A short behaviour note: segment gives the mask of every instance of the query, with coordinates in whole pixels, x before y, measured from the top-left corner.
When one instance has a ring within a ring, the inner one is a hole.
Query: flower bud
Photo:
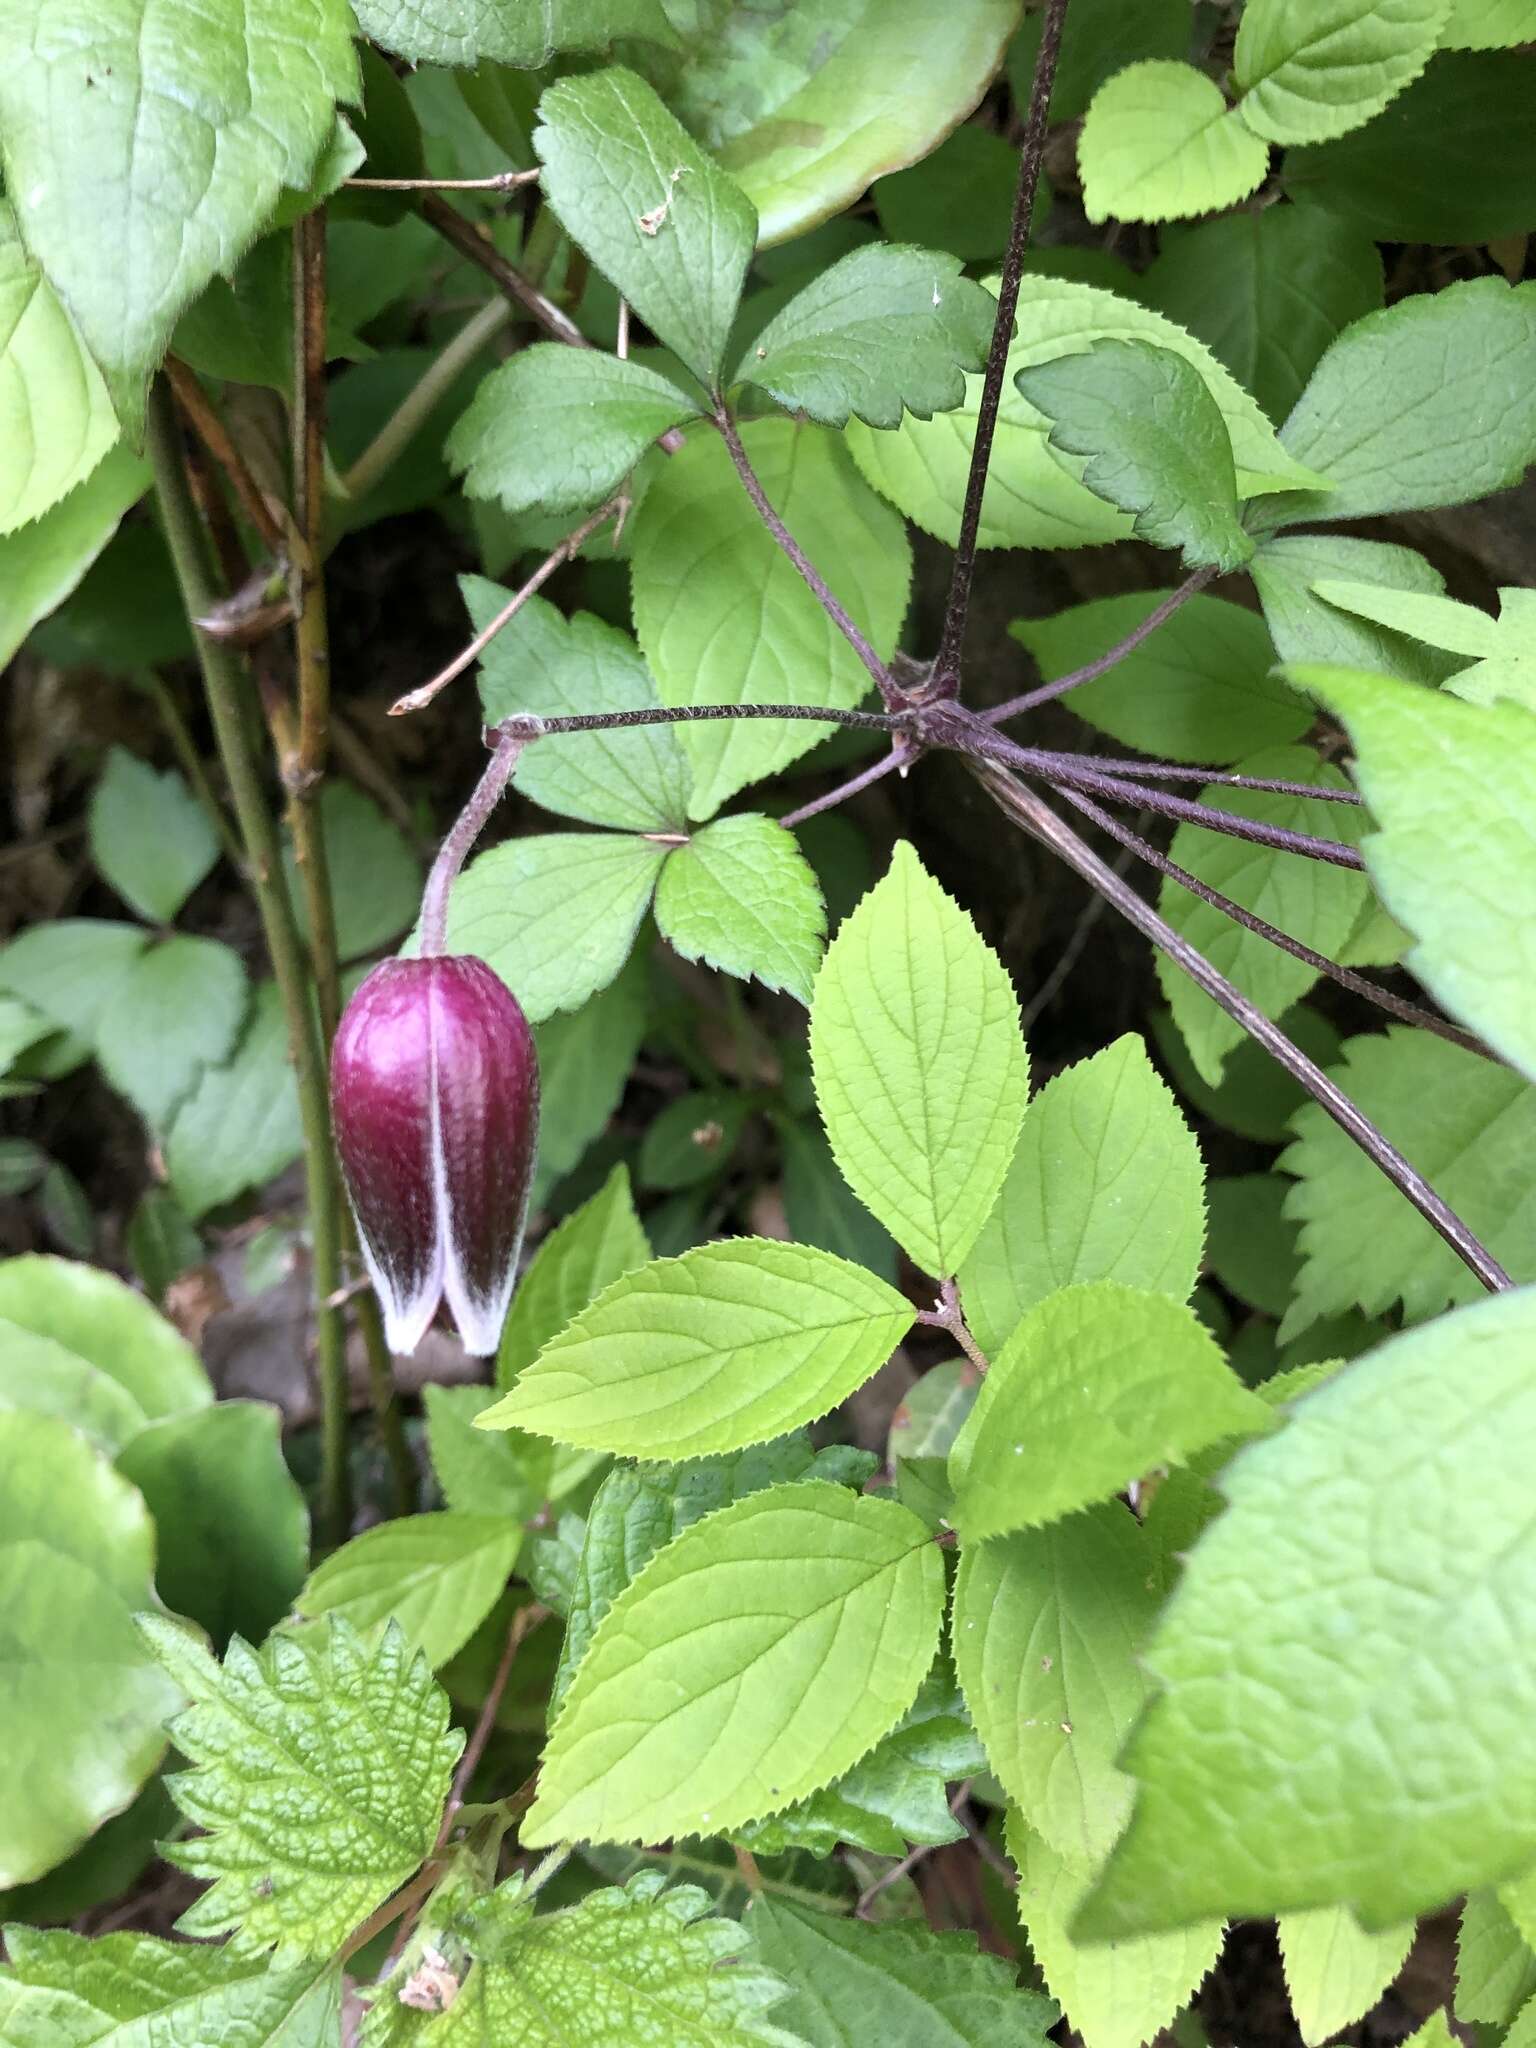
[[[493,970],[475,957],[439,957],[388,960],[369,973],[348,1004],[336,1034],[331,1063],[331,1100],[335,1140],[365,1259],[381,1303],[389,1347],[399,1355],[413,1351],[445,1296],[467,1351],[477,1357],[494,1353],[512,1290],[533,1170],[539,1103],[538,1069],[532,1034],[519,1004]]]

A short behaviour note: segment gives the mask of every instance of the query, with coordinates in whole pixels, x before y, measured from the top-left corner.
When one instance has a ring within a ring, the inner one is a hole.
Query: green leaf
[[[1369,872],[1386,908],[1414,937],[1406,963],[1439,1002],[1529,1076],[1536,1079],[1536,1018],[1529,998],[1536,971],[1536,718],[1516,705],[1471,706],[1383,678],[1315,667],[1297,667],[1290,675],[1341,719],[1354,745],[1356,779],[1378,829],[1362,841]]]
[[[707,1244],[618,1278],[549,1343],[503,1398],[480,1418],[483,1427],[517,1426],[568,1444],[620,1454],[684,1457],[726,1452],[767,1440],[828,1413],[880,1368],[911,1325],[912,1311],[902,1295],[865,1270],[811,1247],[747,1237]]]
[[[595,349],[575,349],[551,342],[532,345],[489,373],[448,437],[446,452],[452,466],[463,473],[468,495],[497,501],[509,514],[536,508],[550,514],[572,513],[592,507],[610,496],[660,434],[697,414],[698,405],[666,378],[633,360],[622,360]]]
[[[1276,503],[1274,515],[1285,520],[1361,518],[1387,512],[1460,504],[1517,483],[1536,456],[1536,286],[1509,287],[1502,279],[1485,277],[1449,285],[1437,293],[1412,296],[1354,323],[1326,352],[1281,433],[1289,454],[1329,477],[1334,487],[1326,496],[1303,492]]]
[[[559,51],[589,52],[606,50],[616,38],[632,36],[671,45],[676,39],[659,0],[539,0],[538,6],[507,7],[498,0],[435,0],[425,9],[413,0],[361,0],[355,9],[360,28],[372,40],[409,61],[470,70],[484,61],[538,71]]]
[[[276,1971],[226,1948],[163,1941],[140,1933],[113,1933],[91,1940],[73,1933],[12,1925],[5,1930],[11,1965],[0,1999],[7,2039],[19,2045],[46,2042],[53,2048],[139,2048],[137,2044],[212,2041],[272,2044],[272,2048],[322,2048],[340,2036],[342,1986],[340,1971],[328,1960]]]
[[[1496,620],[1477,607],[1436,594],[1401,591],[1366,582],[1321,578],[1312,586],[1326,603],[1453,654],[1475,657],[1470,667],[1459,668],[1447,685],[1453,695],[1483,706],[1502,697],[1536,711],[1536,662],[1531,655],[1531,629],[1536,620],[1536,594],[1518,587],[1500,588],[1500,615]]]
[[[1018,168],[1018,152],[1003,134],[967,121],[920,163],[879,180],[871,192],[879,224],[889,244],[909,244],[925,250],[943,250],[962,262],[998,262],[1007,247]],[[1031,230],[1038,232],[1050,215],[1050,190],[1043,178],[1037,189]],[[895,425],[898,415],[882,424]]]
[[[610,985],[573,1014],[549,1018],[535,1030],[541,1088],[540,1127],[534,1194],[536,1203],[580,1160],[589,1145],[605,1128],[620,1102],[647,1023],[647,961],[636,953]]]
[[[1083,1944],[1073,1931],[1079,1905],[1091,1884],[1090,1874],[1063,1859],[1015,1812],[1010,1811],[1007,1826],[1008,1851],[1020,1873],[1017,1900],[1020,1921],[1046,1982],[1088,2048],[1139,2048],[1177,2015],[1213,1967],[1224,1943],[1224,1926],[1209,1923],[1097,1945]]]
[[[215,940],[173,935],[140,955],[97,1024],[96,1051],[103,1073],[134,1105],[154,1132],[166,1131],[179,1104],[191,1093],[206,1069],[218,1066],[230,1056],[247,1008],[248,990],[243,965],[233,949]]]
[[[414,1515],[370,1528],[333,1551],[308,1578],[293,1604],[302,1617],[340,1616],[364,1641],[375,1640],[389,1626],[399,1627],[411,1652],[419,1651],[433,1670],[447,1662],[470,1638],[502,1593],[515,1563],[523,1534],[521,1525],[502,1515],[443,1512]]]
[[[319,798],[319,818],[334,909],[338,955],[344,963],[375,952],[408,928],[416,916],[422,889],[421,862],[397,825],[388,819],[373,799],[352,784],[333,780],[324,785]],[[308,911],[290,844],[284,846],[284,870],[301,936],[308,940]]]
[[[784,989],[809,1006],[812,983],[821,959],[827,917],[816,877],[790,834],[773,819],[753,814],[739,814],[705,825],[668,857],[657,886],[656,919],[659,932],[684,958],[699,959],[744,979],[755,977],[770,989]]]
[[[1354,0],[1254,0],[1242,17],[1234,53],[1235,82],[1243,89],[1239,109],[1244,124],[1270,142],[1287,145],[1323,141],[1365,124],[1417,77],[1435,51],[1448,11],[1448,0],[1383,0],[1363,11]]]
[[[707,156],[642,78],[617,66],[599,74],[564,79],[544,94],[533,144],[544,166],[542,185],[546,202],[560,222],[654,332],[709,389],[717,380],[757,234],[756,211],[738,186]]]
[[[167,1607],[198,1622],[221,1647],[236,1633],[258,1641],[286,1614],[304,1578],[309,1548],[309,1520],[304,1500],[283,1458],[278,1410],[260,1401],[228,1400],[149,1424],[124,1445],[116,1460],[118,1471],[140,1489],[155,1521],[157,1537],[156,1589]]]
[[[141,1497],[82,1436],[49,1414],[0,1412],[0,1606],[6,1615],[0,1700],[0,1747],[6,1758],[7,1794],[0,1812],[0,1890],[42,1875],[85,1840],[101,1822],[128,1805],[166,1748],[164,1724],[179,1695],[135,1636],[133,1614],[150,1601],[155,1531]]]
[[[0,202],[0,445],[5,451],[5,467],[0,473],[0,533],[7,533],[39,517],[92,473],[118,439],[118,424],[104,380],[63,304],[21,242],[12,206]]]
[[[1284,663],[1323,662],[1396,675],[1410,681],[1439,683],[1455,665],[1397,632],[1378,629],[1361,617],[1341,610],[1317,596],[1317,582],[1334,577],[1367,582],[1384,590],[1435,595],[1444,592],[1444,578],[1426,559],[1411,549],[1341,534],[1285,534],[1264,539],[1249,566],[1277,652]]]
[[[257,1653],[237,1637],[220,1667],[180,1626],[146,1615],[138,1623],[162,1663],[193,1702],[171,1727],[174,1743],[192,1767],[171,1782],[181,1812],[207,1833],[176,1844],[174,1861],[211,1885],[178,1922],[181,1930],[199,1939],[231,1934],[230,1950],[253,1954],[276,1944],[279,1965],[303,1955],[329,1956],[370,1911],[413,1874],[432,1848],[462,1737],[448,1726],[448,1700],[398,1629],[389,1629],[370,1649],[338,1618],[305,1639],[278,1633]]]
[[[1209,1221],[1208,1270],[1234,1298],[1278,1320],[1287,1313],[1300,1262],[1295,1246],[1295,1228],[1281,1213],[1288,1191],[1285,1181],[1274,1173],[1266,1172],[1215,1178],[1209,1184]]]
[[[517,997],[531,1021],[541,1022],[557,1010],[574,1010],[613,980],[627,959],[667,850],[633,835],[576,833],[513,839],[476,858],[455,883],[448,905],[449,950],[476,955],[493,968]]]
[[[1333,1076],[1364,1114],[1378,1125],[1487,1245],[1521,1279],[1536,1280],[1536,1089],[1507,1068],[1425,1032],[1392,1025],[1386,1032],[1347,1040]],[[1288,1338],[1317,1319],[1356,1305],[1378,1314],[1402,1299],[1406,1320],[1419,1321],[1479,1296],[1479,1284],[1427,1223],[1377,1170],[1358,1171],[1354,1147],[1321,1111],[1308,1105],[1293,1119],[1295,1141],[1281,1157],[1281,1167],[1299,1178],[1286,1209],[1299,1222],[1303,1266],[1284,1334]]]
[[[1309,488],[1314,473],[1297,471],[1256,404],[1204,346],[1157,312],[1115,292],[1063,278],[1028,273],[1021,282],[1017,334],[1009,350],[992,465],[984,499],[979,543],[985,547],[1058,547],[1090,544],[1129,534],[1132,523],[1069,476],[1046,445],[1047,422],[1014,388],[1018,372],[1111,339],[1142,341],[1183,356],[1200,373],[1217,401],[1232,440],[1240,496]],[[845,429],[848,448],[869,482],[923,528],[953,547],[958,534],[982,380],[969,378],[964,406],[927,422],[907,417],[895,432],[878,432],[854,421]]]
[[[1362,873],[1249,842],[1193,824],[1181,824],[1171,841],[1171,859],[1202,881],[1320,953],[1336,959],[1369,901],[1369,887]],[[1306,995],[1318,978],[1316,970],[1230,920],[1226,914],[1168,878],[1158,897],[1163,916],[1272,1019]],[[1213,1086],[1219,1084],[1225,1059],[1245,1039],[1244,1029],[1170,962],[1159,957],[1158,978],[1200,1076]],[[1359,812],[1341,804],[1214,785],[1200,799],[1223,810],[1286,829],[1353,844],[1362,830]],[[1271,748],[1237,764],[1244,775],[1348,788],[1341,773],[1306,748]]]
[[[218,860],[218,842],[206,812],[193,796],[183,777],[175,769],[160,775],[120,747],[113,747],[91,801],[89,817],[90,851],[95,864],[112,887],[140,915],[153,923],[169,923]]]
[[[1326,348],[1344,328],[1382,305],[1383,280],[1381,255],[1362,230],[1315,207],[1273,206],[1207,221],[1177,236],[1164,235],[1160,254],[1141,279],[1149,303],[1201,340],[1277,423],[1287,418]]]
[[[891,1282],[896,1276],[897,1251],[885,1228],[872,1217],[844,1182],[820,1127],[785,1119],[778,1122],[785,1212],[792,1238],[855,1261]]]
[[[1045,2048],[1056,2013],[1048,2001],[1018,1987],[1013,1963],[979,1951],[972,1935],[903,1924],[877,1927],[765,1897],[753,1901],[747,1921],[759,1954],[793,1989],[780,2016],[807,2048],[866,2048],[870,2041],[922,2044],[922,2048]]]
[[[139,1199],[128,1222],[123,1243],[135,1274],[152,1300],[162,1304],[172,1283],[190,1268],[203,1262],[206,1249],[202,1239],[168,1189],[150,1186]]]
[[[1086,217],[1095,224],[1110,218],[1159,221],[1219,211],[1245,198],[1263,181],[1268,165],[1268,148],[1227,104],[1214,81],[1187,63],[1152,58],[1117,71],[1094,95],[1077,142]]]
[[[720,435],[693,434],[653,482],[635,518],[633,533],[633,605],[637,636],[665,704],[764,702],[856,705],[870,687],[864,667],[770,534],[744,491]],[[775,418],[746,424],[741,438],[770,502],[882,660],[892,653],[908,599],[911,552],[900,522],[862,482],[833,433],[815,425]],[[678,734],[695,782],[689,814],[706,819],[734,792],[785,767],[825,735],[813,723],[742,720],[685,725]]]
[[[206,1407],[214,1397],[198,1354],[146,1300],[110,1273],[58,1258],[30,1255],[0,1262],[0,1319],[53,1342],[119,1386],[148,1420],[190,1409]]]
[[[1536,7],[1531,0],[1452,0],[1448,19],[1440,39],[1442,48],[1488,49],[1513,46],[1536,39]]]
[[[58,1417],[111,1454],[144,1427],[146,1416],[137,1399],[117,1380],[54,1339],[0,1317],[0,1410],[26,1410]]]
[[[1056,1853],[1085,1868],[1101,1863],[1129,1816],[1133,1786],[1114,1762],[1149,1689],[1138,1659],[1158,1607],[1154,1552],[1133,1515],[1114,1500],[1049,1528],[1019,1533],[965,1548],[954,1588],[951,1634],[960,1680],[994,1775]]]
[[[15,0],[11,28],[32,61],[9,66],[0,78],[0,127],[6,183],[22,232],[111,384],[126,423],[136,423],[148,374],[165,349],[177,316],[213,276],[229,271],[273,211],[284,186],[302,189],[333,127],[336,101],[358,95],[350,9],[336,0],[224,0],[160,13],[143,0],[105,0],[67,34],[46,0]]]
[[[1522,1613],[1534,1569],[1528,1481],[1536,1414],[1530,1362],[1536,1329],[1536,1295],[1506,1293],[1389,1340],[1299,1401],[1281,1433],[1242,1449],[1222,1479],[1230,1506],[1201,1536],[1147,1657],[1161,1690],[1124,1758],[1140,1782],[1135,1815],[1079,1925],[1089,1939],[1172,1926],[1206,1913],[1254,1914],[1349,1902],[1367,1930],[1383,1929],[1529,1863],[1536,1840],[1536,1772],[1528,1768],[1536,1677],[1530,1633],[1498,1626],[1499,1655],[1488,1657],[1490,1617]],[[1327,1513],[1297,1515],[1300,1500],[1329,1503]]]
[[[1160,1464],[1178,1463],[1223,1438],[1273,1426],[1267,1409],[1230,1371],[1212,1337],[1191,1310],[1161,1295],[1106,1282],[1061,1289],[1028,1312],[1001,1351],[950,1454],[950,1476],[957,1489],[955,1520],[967,1544],[1023,1528],[1036,1528],[1110,1495]]]
[[[1364,1932],[1346,1906],[1339,1905],[1281,1916],[1278,1931],[1288,1991],[1301,2038],[1309,2047],[1328,2041],[1373,2008],[1399,1973],[1417,1932],[1413,1922],[1376,1933]]]
[[[292,1162],[302,1149],[302,1130],[288,1051],[287,1025],[276,984],[264,981],[255,988],[246,1025],[231,1059],[223,1066],[207,1068],[176,1114],[165,1141],[164,1151],[171,1187],[193,1221],[249,1188],[262,1186]]]
[[[648,1123],[637,1164],[640,1181],[648,1187],[676,1190],[717,1178],[730,1164],[752,1108],[751,1099],[739,1089],[694,1090],[675,1098]]]
[[[1203,1171],[1198,1147],[1165,1083],[1153,1069],[1141,1040],[1127,1033],[1099,1053],[1054,1077],[1030,1105],[1001,1194],[959,1274],[967,1322],[985,1352],[997,1352],[1027,1309],[1060,1287],[1111,1279],[1187,1301],[1197,1279],[1204,1239]]]
[[[125,513],[143,494],[150,480],[147,463],[121,442],[71,492],[22,529],[0,537],[0,662],[9,662],[30,631],[68,598],[115,533]]]
[[[502,1334],[497,1363],[497,1384],[505,1390],[567,1324],[612,1282],[650,1260],[650,1248],[634,1208],[627,1170],[623,1165],[615,1167],[597,1193],[567,1217],[545,1238],[518,1284]]]
[[[1097,89],[1110,77],[1132,62],[1151,57],[1182,58],[1189,48],[1191,27],[1187,0],[1074,0],[1065,23],[1050,106],[1052,124],[1078,119],[1085,114]],[[1009,51],[1008,76],[1016,103],[1026,103],[1040,47],[1042,19],[1039,9],[1027,12]]]
[[[943,1599],[943,1563],[921,1522],[897,1505],[812,1481],[755,1493],[686,1530],[630,1583],[601,1622],[568,1693],[543,1761],[538,1796],[521,1833],[529,1847],[567,1840],[650,1841],[677,1834],[721,1832],[786,1805],[843,1775],[910,1707],[936,1651]]]
[[[489,1433],[473,1426],[485,1403],[486,1389],[479,1386],[428,1385],[424,1390],[429,1454],[447,1508],[456,1516],[502,1516],[523,1525],[540,1511],[549,1492],[552,1452],[548,1444],[513,1431]]]
[[[1492,1887],[1471,1891],[1461,1911],[1457,1943],[1455,2012],[1465,2024],[1480,2021],[1499,2026],[1507,2025],[1536,1989],[1536,1957],[1500,1896]]]
[[[1071,709],[1093,726],[1125,744],[1163,759],[1201,763],[1236,761],[1243,754],[1300,737],[1312,723],[1308,704],[1272,674],[1274,651],[1261,621],[1245,607],[1200,593],[1187,601],[1150,637],[1103,674],[1074,687],[1067,700]],[[1127,593],[1072,606],[1044,618],[1013,621],[1008,632],[1028,649],[1049,682],[1094,662],[1136,629],[1168,592]]]
[[[818,1102],[835,1158],[848,1184],[919,1265],[940,1279],[956,1272],[975,1242],[1006,1175],[1027,1099],[1028,1057],[1019,1033],[1017,1004],[1006,972],[965,915],[924,871],[910,845],[901,841],[885,877],[841,925],[817,978],[811,1023],[811,1050]]]
[[[885,244],[854,250],[807,286],[761,331],[735,375],[763,388],[787,409],[840,428],[853,414],[875,427],[896,428],[905,409],[923,418],[954,408],[964,400],[965,373],[981,370],[996,311],[991,294],[963,277],[959,258],[918,248]]]
[[[1445,2009],[1440,2009],[1431,2015],[1404,2044],[1404,2048],[1456,2048],[1455,2037],[1451,2034]],[[1521,2044],[1516,2043],[1514,2048],[1521,2048]]]

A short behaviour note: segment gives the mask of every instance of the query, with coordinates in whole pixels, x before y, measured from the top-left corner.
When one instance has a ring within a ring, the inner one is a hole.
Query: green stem
[[[206,813],[227,856],[239,867],[243,865],[244,849],[224,807],[215,793],[181,710],[163,678],[153,669],[140,670],[138,679],[153,698],[179,764],[194,795]]]
[[[246,870],[257,904],[285,1016],[301,1116],[310,1216],[323,1450],[320,1527],[326,1542],[342,1541],[351,1518],[347,1450],[348,1395],[341,1314],[332,1301],[340,1286],[340,1207],[334,1175],[324,1059],[311,1000],[305,960],[284,881],[276,825],[267,804],[244,713],[244,678],[234,651],[193,627],[215,737],[243,841]],[[147,441],[167,540],[187,615],[192,622],[209,610],[218,597],[210,572],[205,538],[186,479],[169,387],[157,378],[149,402]]]
[[[511,322],[514,309],[505,298],[497,298],[481,307],[438,355],[341,480],[344,493],[353,500],[359,499],[382,477],[421,428],[430,414],[477,355]]]

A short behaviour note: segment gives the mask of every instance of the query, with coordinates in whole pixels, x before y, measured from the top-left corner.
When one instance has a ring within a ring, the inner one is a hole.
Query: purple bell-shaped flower
[[[331,1055],[331,1099],[335,1139],[369,1274],[379,1295],[390,1350],[403,1355],[414,1350],[444,1297],[470,1355],[494,1353],[514,1283],[533,1170],[539,1105],[538,1069],[532,1034],[519,1004],[493,970],[475,957],[440,956],[387,961],[370,972],[345,1009]]]

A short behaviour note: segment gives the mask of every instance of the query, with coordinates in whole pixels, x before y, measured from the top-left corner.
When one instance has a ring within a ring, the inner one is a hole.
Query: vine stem
[[[392,465],[461,374],[510,322],[513,314],[505,299],[492,299],[477,310],[434,359],[341,479],[343,493],[354,499],[362,497]]]
[[[1249,776],[1212,767],[1151,761],[1143,763],[1129,758],[1028,748],[1029,757],[1047,774],[1059,766],[1141,781],[1189,781],[1212,787],[1253,790],[1357,807],[1363,802],[1356,790]]]
[[[541,167],[527,170],[511,170],[479,178],[455,179],[421,178],[348,178],[343,182],[347,189],[386,191],[473,191],[506,192],[538,181],[542,175]]]
[[[423,194],[419,209],[423,218],[463,256],[484,271],[505,295],[534,320],[552,339],[574,347],[589,348],[593,346],[574,321],[527,276],[503,256],[487,233],[430,189]]]
[[[778,822],[786,829],[791,829],[807,820],[848,800],[893,771],[904,771],[917,757],[917,751],[904,736],[898,735],[893,741],[891,751],[873,764],[822,795],[781,816]]]
[[[949,592],[934,671],[934,691],[943,698],[957,696],[982,507],[1018,298],[1023,262],[1029,246],[1035,201],[1042,165],[1051,99],[1068,0],[1046,0],[1041,37],[1027,110],[1009,241],[1000,278],[997,310],[984,376]]]
[[[951,1277],[942,1281],[940,1294],[933,1311],[919,1311],[915,1321],[925,1326],[942,1329],[953,1339],[965,1355],[969,1369],[964,1377],[973,1384],[989,1371],[989,1361],[972,1334],[963,1315],[956,1281]]]
[[[350,1493],[347,1466],[347,1382],[340,1310],[326,1305],[340,1284],[340,1203],[333,1173],[324,1057],[309,997],[309,978],[283,876],[276,825],[266,803],[245,717],[241,671],[235,654],[195,625],[215,599],[201,526],[186,477],[169,385],[157,378],[148,401],[147,444],[175,574],[194,635],[217,746],[239,825],[248,873],[284,1010],[301,1116],[312,1241],[312,1279],[322,1420],[321,1524],[326,1540],[339,1541],[348,1526]]]
[[[1007,815],[1079,874],[1184,972],[1297,1080],[1430,1224],[1488,1291],[1510,1289],[1513,1280],[1476,1236],[1384,1134],[1302,1050],[1192,946],[1032,791],[999,764],[971,757],[969,767]]]
[[[1032,709],[1106,673],[1137,648],[1191,599],[1214,580],[1219,572],[1212,566],[1198,569],[1152,610],[1141,622],[1105,653],[1079,668],[990,709],[981,715],[991,725]]]
[[[527,722],[509,721],[501,730],[490,760],[472,794],[439,847],[423,894],[420,919],[420,953],[422,958],[441,957],[446,952],[448,899],[455,878],[501,797],[525,745],[535,734],[527,729]]]
[[[194,372],[184,363],[173,356],[166,358],[165,369],[177,403],[216,465],[223,471],[251,523],[269,552],[278,557],[284,553],[286,537],[244,458]]]
[[[549,1618],[550,1610],[534,1600],[518,1607],[511,1620],[502,1654],[455,1773],[436,1841],[434,1853],[440,1853],[446,1845],[455,1818],[464,1803],[471,1782],[486,1747],[521,1643],[540,1623]]]

